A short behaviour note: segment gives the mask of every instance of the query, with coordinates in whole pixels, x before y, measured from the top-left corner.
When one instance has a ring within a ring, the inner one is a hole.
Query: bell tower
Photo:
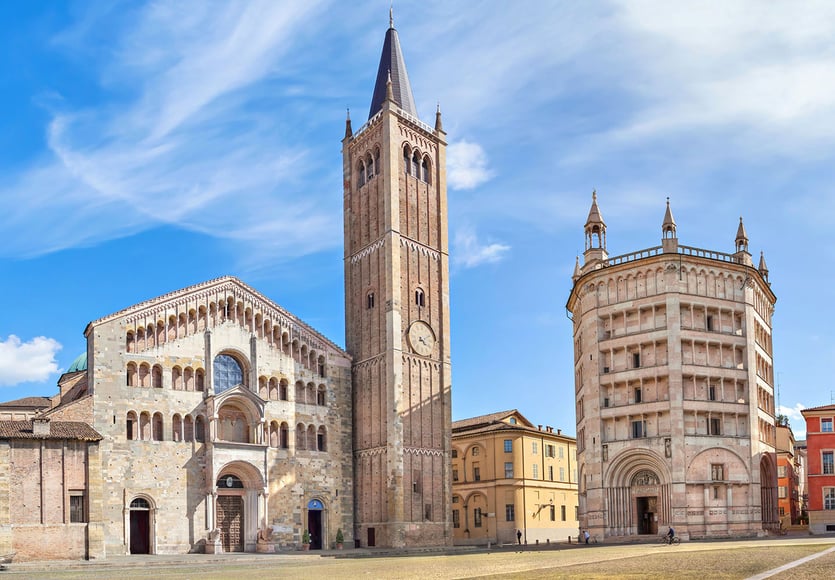
[[[418,117],[396,29],[391,18],[383,46],[368,121],[354,133],[349,116],[343,141],[346,346],[353,359],[353,420],[355,535],[361,545],[390,547],[452,545],[450,452],[451,422],[451,374],[449,340],[449,274],[447,208],[445,163],[446,143],[439,108],[433,128]]]

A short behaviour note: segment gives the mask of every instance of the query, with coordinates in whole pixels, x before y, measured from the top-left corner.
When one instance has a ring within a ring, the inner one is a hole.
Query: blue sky
[[[828,368],[835,358],[833,224],[835,220],[835,4],[824,2],[663,2],[428,1],[395,3],[395,18],[420,116],[430,122],[439,101],[448,135],[454,419],[516,407],[531,420],[575,433],[570,324],[565,311],[575,257],[583,248],[583,225],[596,187],[612,256],[659,244],[666,197],[670,197],[681,243],[731,253],[739,217],[743,215],[755,261],[764,250],[778,302],[774,320],[775,367],[782,405],[798,435],[805,431],[797,408],[829,404],[835,387]],[[0,233],[0,400],[55,393],[58,376],[83,349],[86,323],[146,299],[225,274],[234,274],[343,345],[341,147],[346,106],[359,128],[367,114],[388,17],[389,2],[348,3],[322,0],[226,2],[184,1],[174,2],[0,2]]]

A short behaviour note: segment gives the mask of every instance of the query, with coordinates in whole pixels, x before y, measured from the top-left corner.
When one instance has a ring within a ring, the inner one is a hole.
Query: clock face
[[[432,353],[435,341],[435,335],[430,325],[422,321],[417,321],[410,326],[408,332],[408,338],[409,344],[414,352],[422,356],[427,356]]]

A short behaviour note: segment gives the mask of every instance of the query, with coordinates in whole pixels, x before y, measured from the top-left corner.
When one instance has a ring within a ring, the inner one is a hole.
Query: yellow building
[[[534,425],[515,409],[452,422],[453,536],[456,545],[516,542],[519,531],[523,543],[567,541],[569,536],[578,534],[578,488],[577,483],[576,440],[549,426]]]

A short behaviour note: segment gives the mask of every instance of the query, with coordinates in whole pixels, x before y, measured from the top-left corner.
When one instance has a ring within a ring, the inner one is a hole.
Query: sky
[[[732,253],[739,216],[743,216],[755,262],[763,250],[778,301],[773,321],[775,373],[781,407],[799,438],[806,432],[798,409],[832,403],[835,385],[828,368],[835,357],[835,234],[835,2],[747,2],[425,0],[394,3],[394,17],[420,117],[431,124],[439,103],[448,140],[453,419],[515,408],[533,422],[575,433],[571,324],[565,311],[575,259],[584,249],[583,226],[596,189],[611,256],[659,245],[666,200],[669,196],[681,244]],[[366,119],[389,15],[390,2],[284,1],[80,2],[35,0],[0,4],[0,400],[54,395],[58,377],[85,348],[86,323],[144,300],[230,273],[242,279],[340,345],[344,345],[341,145],[347,108],[357,129]]]

